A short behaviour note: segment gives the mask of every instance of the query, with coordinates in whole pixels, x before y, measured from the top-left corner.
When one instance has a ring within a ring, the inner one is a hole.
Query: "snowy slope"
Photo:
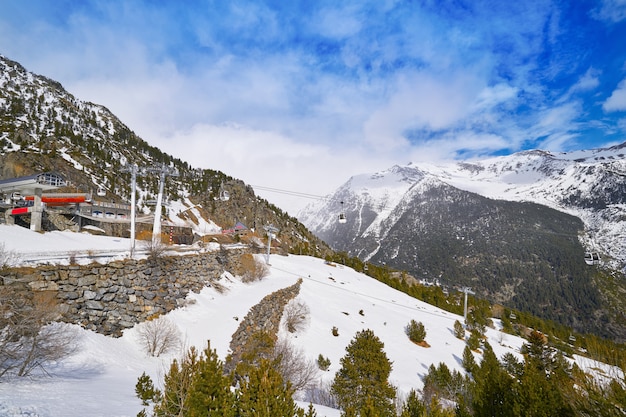
[[[313,361],[321,354],[331,360],[330,370],[319,374],[320,380],[331,381],[339,367],[339,361],[356,332],[363,329],[371,329],[383,341],[386,354],[394,364],[390,380],[403,393],[422,386],[421,378],[432,364],[444,362],[452,369],[462,370],[460,365],[464,343],[453,336],[453,322],[462,318],[409,297],[347,267],[326,265],[322,259],[303,256],[282,256],[272,255],[270,275],[259,282],[244,284],[236,277],[226,273],[221,281],[228,290],[221,293],[212,288],[205,288],[198,294],[188,296],[196,301],[167,314],[183,333],[186,346],[194,345],[202,349],[208,340],[223,360],[227,354],[230,338],[249,309],[269,293],[294,284],[300,278],[304,278],[298,299],[310,308],[308,326],[294,335],[282,330],[280,336],[287,339]],[[170,361],[181,353],[154,359],[144,354],[138,342],[136,328],[126,330],[121,338],[106,337],[71,325],[76,333],[77,353],[50,368],[50,376],[16,379],[0,383],[0,416],[76,417],[91,416],[134,416],[143,408],[134,395],[134,384],[144,370],[156,380],[161,379]],[[25,241],[40,249],[43,240],[47,240],[45,246],[57,249],[94,245],[93,235],[48,233],[42,235],[16,226],[1,226],[0,231],[0,245],[4,244],[6,250],[21,250]],[[497,356],[510,352],[518,355],[523,339],[488,329],[487,336]],[[404,332],[404,327],[412,319],[425,323],[429,348],[420,347],[410,342]],[[113,249],[130,243],[98,237],[101,249]],[[336,417],[340,412],[318,406],[318,416]],[[580,366],[586,369],[599,365],[577,357]],[[331,327],[338,327],[339,337],[332,336]]]

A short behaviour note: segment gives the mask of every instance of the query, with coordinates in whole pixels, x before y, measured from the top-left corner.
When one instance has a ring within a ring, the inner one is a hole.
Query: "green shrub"
[[[329,368],[331,364],[331,361],[326,357],[324,357],[321,353],[318,357],[317,362],[317,364],[320,370],[325,371],[327,371]]]
[[[412,319],[409,324],[405,328],[405,332],[409,338],[412,342],[417,343],[423,342],[426,336],[426,331],[423,323],[419,322],[419,323]]]

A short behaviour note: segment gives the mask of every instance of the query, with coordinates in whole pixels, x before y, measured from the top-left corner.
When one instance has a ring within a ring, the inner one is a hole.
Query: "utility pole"
[[[280,230],[271,224],[264,226],[264,228],[268,234],[268,242],[267,249],[266,264],[269,265],[271,244],[272,235]]]
[[[157,199],[157,203],[155,209],[153,228],[153,232],[152,239],[153,245],[160,243],[161,225],[161,207],[163,198],[164,186],[166,176],[179,176],[178,172],[174,169],[164,165],[160,167],[147,168],[148,172],[159,172],[159,191]]]
[[[468,304],[468,293],[473,295],[476,293],[470,290],[472,289],[468,287],[464,287],[462,291],[465,293],[464,304],[464,323],[467,328],[467,322]]]
[[[139,172],[138,164],[132,164],[131,166],[125,167],[120,170],[123,172],[131,172],[131,221],[130,232],[131,246],[130,250],[131,258],[134,256],[135,250],[135,239],[136,237],[135,232],[136,210],[136,196],[135,198],[136,190],[136,177]]]

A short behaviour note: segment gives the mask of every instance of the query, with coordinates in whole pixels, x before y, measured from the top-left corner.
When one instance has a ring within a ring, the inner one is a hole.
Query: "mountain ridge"
[[[135,164],[141,168],[166,167],[179,175],[165,179],[164,193],[169,202],[179,202],[178,206],[195,207],[197,214],[224,229],[230,228],[238,221],[243,222],[248,228],[263,231],[262,226],[272,224],[280,230],[273,243],[285,251],[301,251],[317,255],[327,253],[328,247],[310,232],[295,218],[290,216],[268,201],[255,195],[252,187],[220,171],[192,167],[187,163],[161,151],[139,137],[104,106],[79,100],[64,89],[60,83],[28,71],[20,64],[0,55],[0,179],[12,178],[47,171],[58,172],[72,185],[68,191],[90,193],[102,187],[105,191],[103,198],[110,202],[127,203],[131,200],[131,174],[123,169]],[[156,200],[159,190],[159,175],[138,175],[136,181],[138,209],[140,214],[148,214],[152,211],[149,202]],[[189,213],[178,213],[173,209],[166,211],[165,216],[177,224],[187,224],[198,233],[197,222]],[[223,189],[230,193],[230,201],[222,201],[219,197]]]

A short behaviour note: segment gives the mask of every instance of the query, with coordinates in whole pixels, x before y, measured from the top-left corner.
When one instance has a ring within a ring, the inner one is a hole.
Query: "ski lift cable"
[[[272,192],[289,195],[297,197],[307,198],[311,199],[322,200],[330,200],[330,198],[326,196],[322,196],[308,193],[304,193],[296,191],[287,190],[270,187],[255,185],[249,185],[255,189]]]
[[[324,285],[347,292],[358,295],[384,303],[403,308],[434,316],[451,320],[458,320],[458,317],[451,317],[451,315],[458,316],[456,313],[443,314],[404,304],[400,304],[393,301],[363,293],[346,288],[339,287],[313,278],[309,276],[305,280],[319,284]],[[273,266],[271,268],[299,277],[304,278],[301,274]],[[416,298],[417,301],[424,302],[423,301]],[[427,304],[432,306],[431,304],[425,303]]]

